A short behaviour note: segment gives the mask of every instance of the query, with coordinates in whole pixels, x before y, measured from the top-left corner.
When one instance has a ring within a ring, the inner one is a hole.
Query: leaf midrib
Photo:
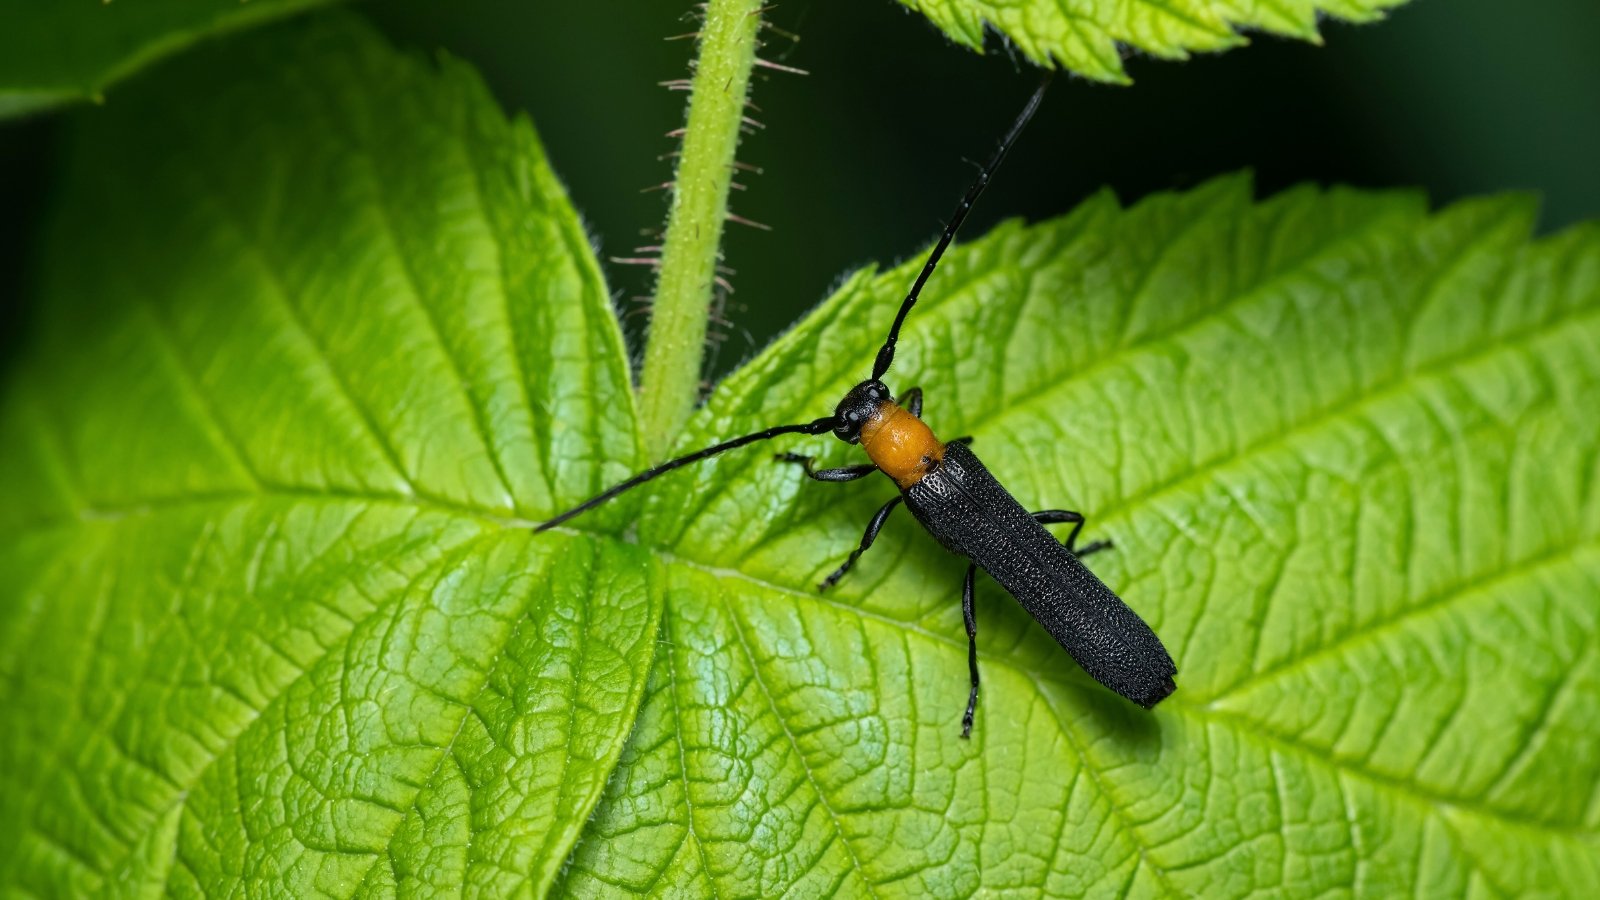
[[[713,900],[720,900],[720,892],[695,821],[695,811],[690,789],[691,783],[687,758],[687,749],[683,740],[682,715],[678,696],[676,662],[668,652],[666,668],[668,677],[667,690],[672,701],[673,741],[677,749],[678,774],[681,778],[684,797],[686,839],[694,844],[696,853],[711,890]],[[671,626],[671,609],[663,609],[661,629],[663,637],[669,646],[674,645]],[[662,873],[658,872],[656,876],[658,881]]]

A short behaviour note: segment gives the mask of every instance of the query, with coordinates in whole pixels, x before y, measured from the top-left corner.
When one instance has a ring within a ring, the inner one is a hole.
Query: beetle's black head
[[[849,391],[836,407],[833,432],[836,437],[849,443],[859,443],[861,427],[877,414],[880,405],[891,398],[889,390],[881,381],[870,379],[858,384]]]

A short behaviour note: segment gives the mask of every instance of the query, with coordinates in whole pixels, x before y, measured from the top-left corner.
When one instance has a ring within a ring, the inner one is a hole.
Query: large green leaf
[[[332,2],[330,0],[119,0],[0,0],[0,101],[0,118],[46,107],[89,99],[98,100],[109,86],[154,61],[210,36],[233,31]]]
[[[157,893],[538,893],[553,882],[572,895],[974,894],[1460,894],[1591,893],[1600,886],[1600,420],[1600,233],[1592,227],[1531,243],[1525,201],[1481,201],[1431,216],[1416,196],[1300,190],[1257,205],[1241,178],[1122,209],[1102,195],[1059,222],[1003,227],[950,255],[909,324],[891,383],[928,390],[928,419],[946,437],[962,433],[1025,503],[1088,510],[1091,535],[1118,542],[1094,567],[1156,626],[1180,663],[1179,691],[1150,715],[1098,688],[991,583],[978,599],[985,688],[973,741],[958,738],[967,674],[957,599],[962,568],[901,514],[834,595],[814,592],[892,489],[885,481],[818,486],[769,458],[780,447],[853,462],[858,452],[823,437],[748,449],[659,481],[644,495],[536,537],[525,528],[638,463],[624,352],[586,241],[526,122],[508,124],[469,72],[402,59],[346,21],[281,30],[186,59],[80,125],[26,356],[7,371],[0,422],[0,882],[30,894]],[[866,369],[911,268],[862,276],[719,388],[682,445],[821,414]]]
[[[1247,180],[1231,179],[1122,210],[1101,195],[1067,218],[1029,228],[1014,223],[951,255],[910,320],[890,386],[927,389],[927,419],[944,435],[975,434],[975,449],[1028,505],[1088,510],[1091,535],[1117,542],[1093,566],[1157,627],[1179,664],[1178,692],[1149,715],[1094,685],[1002,591],[985,584],[978,601],[985,689],[972,741],[958,738],[967,677],[958,599],[963,569],[901,513],[834,595],[812,587],[846,554],[890,484],[816,485],[757,449],[727,457],[664,485],[641,530],[672,553],[662,648],[640,726],[564,883],[579,896],[616,890],[729,897],[824,893],[962,896],[977,892],[1238,896],[1254,891],[1378,896],[1591,893],[1600,887],[1600,422],[1600,231],[1590,228],[1529,244],[1530,204],[1520,199],[1469,202],[1432,217],[1417,196],[1301,189],[1254,206]],[[863,375],[916,262],[879,278],[865,273],[718,390],[685,446],[768,422],[805,421]],[[855,451],[823,437],[794,442],[834,462],[854,461]]]
[[[1099,81],[1127,82],[1123,61],[1127,48],[1167,59],[1185,59],[1191,51],[1220,51],[1247,43],[1241,30],[1256,30],[1320,43],[1319,18],[1329,15],[1352,21],[1371,21],[1404,0],[1138,0],[902,0],[903,4],[922,13],[955,41],[978,49],[983,47],[986,29],[994,28],[1035,62],[1063,67]]]
[[[224,894],[242,884],[299,896],[472,885],[493,896],[550,882],[594,804],[630,729],[654,649],[661,598],[651,557],[634,546],[571,535],[532,536],[524,525],[629,470],[636,458],[625,354],[589,244],[527,121],[508,123],[477,78],[458,63],[435,67],[396,55],[361,27],[334,19],[200,52],[80,119],[27,358],[14,366],[0,404],[0,796],[0,867],[7,893],[76,896],[154,891]]]

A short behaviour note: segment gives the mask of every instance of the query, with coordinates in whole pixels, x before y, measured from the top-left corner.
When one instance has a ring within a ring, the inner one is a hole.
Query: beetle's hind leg
[[[868,525],[857,549],[851,552],[846,561],[819,584],[818,591],[825,591],[832,587],[842,576],[852,568],[862,554],[871,547],[877,536],[890,514],[903,500],[903,496],[896,496],[877,511]]]
[[[1066,548],[1080,558],[1113,547],[1111,540],[1098,540],[1090,543],[1081,548],[1076,547],[1076,541],[1086,521],[1082,513],[1064,510],[1043,510],[1030,514],[1041,524],[1074,523],[1074,526],[1063,543]]]
[[[828,482],[846,482],[860,479],[877,471],[877,467],[871,463],[827,469],[818,469],[814,468],[815,458],[791,452],[783,452],[774,455],[776,461],[793,463],[802,465],[807,476],[813,480]]]
[[[976,628],[974,601],[974,588],[976,563],[968,566],[963,588],[962,605],[964,621],[969,642],[968,658],[970,678],[970,690],[968,702],[962,720],[962,739],[969,739],[972,728],[979,691],[980,681],[977,659]]]

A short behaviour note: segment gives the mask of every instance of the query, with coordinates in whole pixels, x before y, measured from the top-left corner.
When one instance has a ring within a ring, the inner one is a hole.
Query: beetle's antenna
[[[748,444],[786,434],[820,434],[833,430],[835,418],[830,416],[804,424],[775,426],[758,432],[741,436],[668,461],[638,474],[612,487],[590,499],[534,527],[535,532],[550,529],[612,499],[621,494],[673,470]]]
[[[887,372],[893,361],[898,334],[910,310],[917,300],[921,290],[955,236],[971,208],[983,191],[1015,141],[1036,112],[1051,81],[1052,73],[1047,73],[1042,81],[964,196],[898,311],[884,344],[877,353],[871,380],[878,380]]]

